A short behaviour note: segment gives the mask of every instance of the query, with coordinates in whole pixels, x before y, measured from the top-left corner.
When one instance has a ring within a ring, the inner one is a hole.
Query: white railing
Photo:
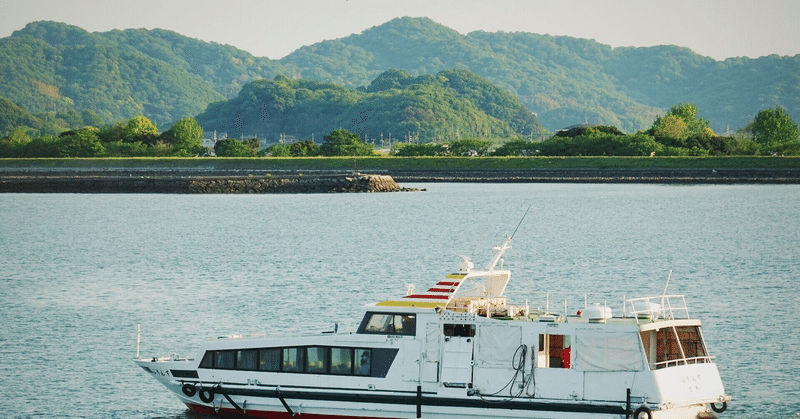
[[[688,319],[690,318],[684,295],[661,295],[663,296],[645,297],[626,300],[626,309],[630,307],[630,311],[626,311],[625,315],[636,318],[638,324],[642,320],[656,321],[661,320]]]
[[[653,364],[657,370],[658,369],[674,366],[683,365],[687,365],[705,363],[712,363],[714,357],[710,356],[697,356],[699,357],[685,358],[681,358],[663,361]]]

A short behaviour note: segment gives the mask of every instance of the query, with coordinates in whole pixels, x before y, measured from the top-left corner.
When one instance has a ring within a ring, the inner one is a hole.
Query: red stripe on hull
[[[431,288],[427,290],[429,291],[427,292],[439,292],[450,293],[454,290],[451,288]]]
[[[447,299],[451,297],[448,295],[437,295],[417,294],[411,294],[413,295],[406,296],[403,298],[424,299]]]
[[[440,286],[456,286],[460,284],[460,282],[439,282],[435,285]]]
[[[279,412],[267,411],[259,411],[253,410],[241,411],[229,408],[222,408],[218,411],[211,407],[202,405],[190,404],[186,404],[190,409],[197,412],[225,418],[254,418],[277,419],[294,419],[288,412],[284,411]],[[318,419],[388,419],[369,416],[349,416],[327,415],[303,413],[297,415],[303,418]]]

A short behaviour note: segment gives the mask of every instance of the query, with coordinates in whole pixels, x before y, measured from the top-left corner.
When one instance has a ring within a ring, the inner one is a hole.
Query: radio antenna
[[[511,236],[512,239],[524,220],[525,217],[530,209],[532,205],[529,205],[522,217],[518,225],[514,231]]]

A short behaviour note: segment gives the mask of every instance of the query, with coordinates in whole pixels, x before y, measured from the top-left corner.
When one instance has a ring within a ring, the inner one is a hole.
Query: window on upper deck
[[[387,334],[412,335],[416,335],[416,319],[414,314],[372,313],[368,311],[357,333]]]
[[[695,326],[678,326],[662,328],[658,330],[646,331],[640,334],[650,368],[657,369],[680,365],[710,362],[699,327]]]

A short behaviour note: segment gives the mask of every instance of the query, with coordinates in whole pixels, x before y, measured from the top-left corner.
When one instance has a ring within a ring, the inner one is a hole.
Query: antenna
[[[529,205],[522,217],[518,225],[510,237],[513,238],[517,231],[521,225],[525,217],[530,209],[532,205]]]
[[[668,276],[665,286],[662,296],[661,301],[661,309],[663,310],[666,297],[667,290],[671,276],[672,272],[672,270],[670,270]]]

